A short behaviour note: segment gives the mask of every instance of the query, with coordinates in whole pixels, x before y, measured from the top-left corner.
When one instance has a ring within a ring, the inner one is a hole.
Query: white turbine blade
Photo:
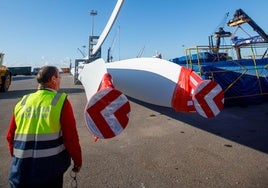
[[[94,46],[93,47],[92,55],[94,55],[99,49],[105,40],[113,25],[115,20],[116,20],[118,14],[120,10],[124,0],[118,0],[114,9],[104,29],[100,36],[96,45]]]

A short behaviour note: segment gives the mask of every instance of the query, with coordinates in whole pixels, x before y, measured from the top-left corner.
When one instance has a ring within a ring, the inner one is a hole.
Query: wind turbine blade
[[[96,45],[94,47],[93,45],[92,55],[94,55],[99,49],[105,40],[113,25],[115,20],[116,20],[117,17],[122,5],[124,0],[118,0],[114,9],[104,29],[100,36]]]

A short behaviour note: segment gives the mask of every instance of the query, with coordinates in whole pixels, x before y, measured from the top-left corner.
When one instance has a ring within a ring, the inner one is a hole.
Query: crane
[[[229,37],[232,35],[231,32],[228,32],[224,30],[224,27],[227,21],[228,15],[229,17],[229,12],[227,12],[217,28],[218,28],[218,31],[214,32],[210,37],[210,46],[212,46],[213,47],[213,51],[216,53],[218,53],[221,41],[222,38]],[[216,38],[216,47],[214,48],[213,45],[214,47],[213,43],[212,36],[215,38]]]
[[[235,11],[234,18],[230,20],[227,24],[227,25],[231,27],[238,26],[245,23],[248,23],[253,29],[255,31],[266,41],[264,42],[268,42],[268,35],[264,32],[262,28],[258,26],[256,22],[250,17],[241,9],[239,9]]]
[[[240,46],[245,45],[252,44],[250,43],[255,43],[268,42],[268,36],[258,24],[241,9],[237,9],[235,12],[233,19],[230,20],[227,24],[228,26],[233,27],[238,26],[239,28],[241,24],[247,23],[252,27],[254,31],[258,33],[261,36],[257,36],[242,40],[240,40],[236,41],[234,45],[236,50],[237,58],[240,59],[241,59],[241,57]],[[266,54],[267,50],[265,53]],[[248,42],[249,41],[251,42]]]

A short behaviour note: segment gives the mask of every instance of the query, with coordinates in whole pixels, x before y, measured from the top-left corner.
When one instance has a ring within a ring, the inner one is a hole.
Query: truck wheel
[[[11,83],[11,75],[8,73],[6,73],[5,76],[2,81],[4,81],[2,83],[1,92],[7,92]]]

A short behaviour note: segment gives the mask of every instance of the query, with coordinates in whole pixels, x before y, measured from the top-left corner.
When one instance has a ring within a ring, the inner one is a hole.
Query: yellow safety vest
[[[45,146],[39,147],[43,149],[35,148],[28,149],[23,147],[31,142],[37,143],[37,145],[41,145],[45,141],[57,140],[62,136],[61,129],[60,121],[61,111],[65,100],[67,96],[65,93],[58,93],[48,90],[38,90],[37,92],[24,96],[16,105],[14,111],[16,125],[17,127],[15,132],[14,143],[18,142],[23,142],[26,144],[16,145],[14,144],[14,155],[18,158],[23,158],[34,157],[32,158],[46,157],[56,155],[65,149],[65,148],[62,142],[58,142],[59,144],[52,147]]]

